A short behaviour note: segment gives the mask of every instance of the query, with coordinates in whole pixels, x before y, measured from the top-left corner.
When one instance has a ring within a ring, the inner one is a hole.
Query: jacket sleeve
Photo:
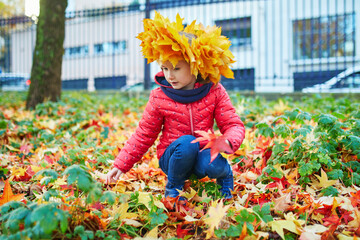
[[[141,119],[138,126],[135,131],[125,144],[115,159],[114,166],[119,169],[124,173],[130,170],[136,162],[138,162],[146,152],[153,144],[157,138],[162,128],[163,121],[162,117],[156,109],[154,102],[154,95],[153,90],[150,95],[149,100],[146,106]]]
[[[217,95],[215,110],[215,119],[220,130],[220,131],[224,136],[231,144],[234,153],[238,149],[245,138],[245,128],[243,123],[240,118],[236,113],[235,109],[231,102],[230,98],[224,87],[220,84],[218,84],[219,91]]]

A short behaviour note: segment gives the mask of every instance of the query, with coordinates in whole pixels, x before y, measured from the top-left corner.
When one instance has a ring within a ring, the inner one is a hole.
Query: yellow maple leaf
[[[197,194],[197,190],[196,192],[192,187],[190,191],[191,192],[182,192],[181,196],[183,196],[187,199],[192,199]]]
[[[24,196],[26,194],[20,194],[14,195],[11,189],[10,183],[8,178],[5,182],[5,184],[2,197],[0,199],[0,206],[8,202],[13,201],[17,201],[21,200]]]
[[[285,229],[299,235],[301,234],[301,232],[298,228],[294,221],[290,220],[279,220],[275,221],[272,221],[268,223],[271,227],[272,231],[273,231],[277,232],[282,239],[285,239],[284,234],[284,229]]]
[[[229,209],[230,205],[226,206],[223,205],[223,201],[220,200],[220,202],[212,202],[211,206],[210,206],[208,211],[203,220],[205,224],[209,225],[209,228],[206,230],[207,234],[206,238],[208,239],[212,237],[214,235],[214,231],[215,227],[217,229],[225,216],[226,216],[227,210]]]
[[[312,185],[318,188],[326,188],[330,186],[332,186],[338,182],[338,180],[329,180],[327,175],[325,171],[322,168],[321,171],[321,176],[317,175],[315,175],[316,177],[319,181],[318,183],[315,183]]]
[[[144,204],[150,211],[151,209],[150,203],[151,201],[151,193],[143,192],[139,192],[138,202]],[[158,200],[153,198],[154,204],[156,206],[159,208],[163,209],[167,211],[166,207],[165,206],[162,202]]]
[[[146,239],[150,240],[155,239],[153,240],[158,239],[158,226],[157,226],[154,228],[146,234],[144,238],[140,238],[142,239]],[[137,239],[136,237],[135,239]]]
[[[120,220],[127,219],[132,219],[137,218],[138,214],[134,213],[131,213],[127,212],[129,207],[129,205],[127,202],[119,205],[115,204],[113,206],[111,211],[109,211],[109,214],[113,217],[118,216],[119,221]]]

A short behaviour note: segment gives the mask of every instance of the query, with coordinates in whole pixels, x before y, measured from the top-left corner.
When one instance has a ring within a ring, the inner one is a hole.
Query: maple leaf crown
[[[221,74],[227,78],[234,78],[234,73],[230,68],[231,64],[235,62],[233,54],[229,49],[231,43],[227,37],[221,35],[221,28],[216,26],[207,26],[206,28],[201,24],[196,24],[196,20],[186,27],[182,23],[183,20],[178,13],[175,22],[170,22],[169,18],[165,18],[155,10],[155,15],[154,19],[143,19],[144,31],[138,34],[137,38],[141,41],[142,53],[149,63],[156,61],[160,64],[169,61],[175,67],[180,60],[184,60],[190,64],[191,72],[196,77],[200,75],[202,79],[216,83],[220,81]]]

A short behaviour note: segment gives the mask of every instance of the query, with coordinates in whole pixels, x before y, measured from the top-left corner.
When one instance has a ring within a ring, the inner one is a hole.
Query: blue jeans
[[[210,163],[211,156],[210,155],[210,149],[207,149],[200,151],[199,143],[190,143],[196,138],[191,135],[183,135],[169,145],[160,159],[159,162],[160,167],[167,176],[168,180],[165,190],[165,196],[174,197],[179,195],[177,189],[182,190],[185,181],[194,173],[199,179],[207,176],[210,178],[217,179],[218,184],[222,186],[221,190],[226,195],[230,195],[225,198],[231,198],[230,188],[233,189],[233,176],[231,167],[225,158],[220,154],[216,157],[214,161]]]

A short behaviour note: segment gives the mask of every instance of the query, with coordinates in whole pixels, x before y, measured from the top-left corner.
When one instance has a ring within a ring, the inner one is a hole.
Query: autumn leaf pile
[[[0,93],[0,239],[206,239],[340,239],[345,240],[360,238],[360,104],[355,95],[336,99],[331,96],[316,95],[296,101],[290,98],[282,98],[275,101],[266,101],[261,98],[246,98],[237,93],[230,96],[246,127],[246,138],[240,149],[233,155],[225,155],[233,167],[235,186],[232,200],[223,201],[214,180],[190,178],[181,194],[189,201],[163,198],[166,176],[159,168],[154,145],[145,155],[140,163],[121,178],[116,184],[108,185],[104,183],[106,173],[111,169],[114,158],[136,127],[147,99],[143,96],[131,97],[120,94],[63,93],[62,101],[56,103],[46,102],[37,106],[35,110],[25,111],[25,93]]]

